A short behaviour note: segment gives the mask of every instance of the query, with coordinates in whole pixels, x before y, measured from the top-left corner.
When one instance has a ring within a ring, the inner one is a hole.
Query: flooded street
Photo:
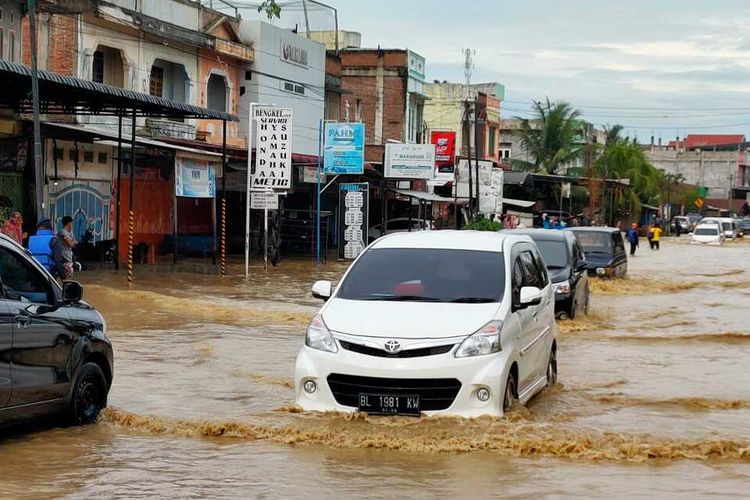
[[[665,240],[659,253],[642,248],[629,262],[629,279],[594,283],[590,317],[560,323],[559,354],[560,383],[503,419],[420,418],[301,413],[293,406],[292,367],[307,323],[320,303],[309,296],[309,285],[318,278],[337,279],[346,267],[332,262],[318,269],[308,261],[287,261],[265,273],[255,265],[250,280],[186,274],[137,274],[134,290],[126,290],[124,275],[102,270],[79,275],[86,285],[85,298],[104,314],[115,350],[115,377],[107,410],[97,425],[17,434],[0,441],[0,489],[5,497],[198,497],[293,498],[332,498],[471,496],[480,498],[512,496],[613,497],[647,494],[652,497],[735,496],[750,483],[750,326],[750,242],[730,243],[721,248],[695,247],[684,241]]]

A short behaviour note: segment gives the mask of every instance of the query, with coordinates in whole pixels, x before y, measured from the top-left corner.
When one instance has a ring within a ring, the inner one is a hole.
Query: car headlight
[[[338,348],[334,338],[322,319],[321,315],[317,314],[311,321],[307,329],[305,344],[309,347],[319,350],[329,352],[336,353]]]
[[[571,291],[570,283],[567,279],[566,281],[558,283],[555,284],[555,289],[557,293],[564,294],[569,294]]]
[[[500,339],[503,321],[495,320],[489,322],[479,330],[465,339],[459,346],[454,355],[457,358],[477,356],[489,354],[501,351]]]

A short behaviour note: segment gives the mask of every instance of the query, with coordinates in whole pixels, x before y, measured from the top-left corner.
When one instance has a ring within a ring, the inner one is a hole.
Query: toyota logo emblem
[[[384,347],[385,351],[394,354],[400,351],[401,349],[401,343],[396,340],[389,340],[385,342]]]

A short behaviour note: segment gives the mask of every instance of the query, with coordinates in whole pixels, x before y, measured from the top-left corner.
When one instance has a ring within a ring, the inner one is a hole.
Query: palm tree
[[[580,113],[569,104],[561,101],[552,103],[547,98],[545,103],[539,102],[534,102],[534,113],[536,117],[531,120],[523,119],[520,127],[521,145],[532,160],[528,161],[515,159],[510,162],[515,169],[552,174],[560,173],[562,168],[572,163],[580,157],[582,150],[580,143],[581,135],[581,126]]]

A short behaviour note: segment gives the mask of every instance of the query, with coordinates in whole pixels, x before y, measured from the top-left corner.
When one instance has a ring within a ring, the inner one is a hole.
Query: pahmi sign
[[[308,66],[308,55],[305,49],[295,46],[287,42],[281,41],[281,49],[280,56],[283,61],[294,64],[304,66]]]

